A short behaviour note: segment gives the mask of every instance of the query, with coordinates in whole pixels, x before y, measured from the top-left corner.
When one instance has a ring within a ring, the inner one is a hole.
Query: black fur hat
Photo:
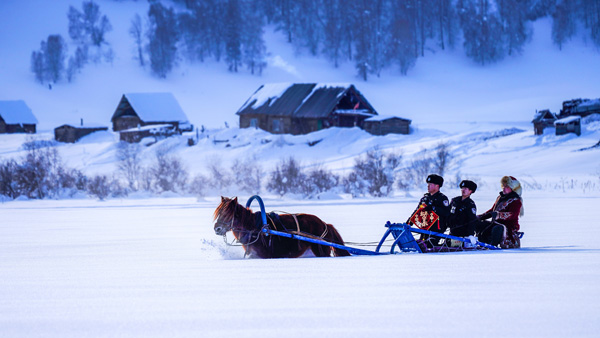
[[[477,184],[475,182],[468,180],[464,180],[460,182],[459,187],[461,188],[465,187],[471,190],[473,194],[475,192],[477,188]]]
[[[439,185],[439,187],[442,187],[443,185],[444,180],[443,177],[440,176],[435,174],[432,174],[428,176],[426,180],[427,183],[431,183]]]

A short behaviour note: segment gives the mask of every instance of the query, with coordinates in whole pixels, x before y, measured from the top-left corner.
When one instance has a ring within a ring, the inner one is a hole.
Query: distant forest
[[[231,72],[237,72],[244,67],[253,74],[260,74],[266,66],[267,52],[263,34],[267,25],[276,27],[297,51],[328,59],[334,68],[345,62],[353,63],[358,76],[365,81],[372,76],[379,76],[383,69],[396,69],[404,76],[430,48],[442,50],[451,49],[461,42],[467,57],[482,65],[498,62],[508,55],[520,54],[532,35],[531,22],[546,16],[552,18],[552,40],[560,50],[575,35],[582,34],[596,46],[600,47],[600,0],[162,0],[149,0],[149,9],[144,17],[137,15],[132,19],[129,32],[135,44],[135,56],[140,66],[149,68],[152,73],[161,78],[165,78],[179,61],[202,62],[208,59],[224,62]],[[40,82],[51,81],[56,82],[65,76],[69,81],[88,62],[112,61],[113,51],[103,36],[112,29],[109,19],[101,14],[99,6],[92,1],[83,1],[81,11],[71,6],[68,13],[70,38],[79,46],[72,56],[67,56],[66,44],[60,35],[50,35],[32,55],[32,70]]]

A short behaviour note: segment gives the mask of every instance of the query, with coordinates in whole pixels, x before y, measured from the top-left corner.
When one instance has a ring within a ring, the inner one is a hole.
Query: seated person
[[[459,186],[461,189],[461,196],[458,196],[452,199],[450,203],[450,214],[448,220],[448,225],[450,229],[450,235],[461,237],[467,237],[475,234],[475,226],[477,222],[477,211],[475,202],[469,196],[476,191],[478,185],[474,182],[469,180],[463,180]]]
[[[428,191],[421,199],[418,206],[412,214],[413,215],[419,211],[433,211],[439,218],[426,230],[442,233],[447,229],[447,218],[450,213],[449,203],[448,199],[444,194],[440,192],[440,189],[443,185],[443,177],[433,174],[427,177],[426,181],[428,184]],[[427,241],[433,245],[438,245],[439,239],[429,236],[422,235],[420,239]],[[412,216],[411,216],[407,222],[409,224],[414,224],[411,220]]]
[[[520,228],[519,221],[519,216],[523,213],[521,196],[522,188],[519,181],[515,178],[511,176],[504,176],[501,180],[502,190],[491,209],[477,217],[481,220],[492,218],[492,221],[481,221],[477,223],[476,228],[477,235],[480,241],[490,244],[494,246],[500,245],[501,248],[520,248],[520,240],[518,232]]]

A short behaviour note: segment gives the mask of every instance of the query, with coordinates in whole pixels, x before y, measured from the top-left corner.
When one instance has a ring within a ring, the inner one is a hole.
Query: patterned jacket
[[[522,201],[520,197],[516,192],[513,191],[505,195],[502,191],[491,209],[490,209],[478,217],[481,219],[486,219],[492,217],[492,212],[497,212],[497,216],[495,220],[499,223],[505,225],[509,234],[514,234],[520,229],[519,218],[522,206]]]

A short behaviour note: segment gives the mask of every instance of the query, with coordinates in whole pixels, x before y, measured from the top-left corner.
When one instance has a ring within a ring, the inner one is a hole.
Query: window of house
[[[276,119],[272,121],[272,131],[275,132],[281,132],[281,121],[277,119]]]

